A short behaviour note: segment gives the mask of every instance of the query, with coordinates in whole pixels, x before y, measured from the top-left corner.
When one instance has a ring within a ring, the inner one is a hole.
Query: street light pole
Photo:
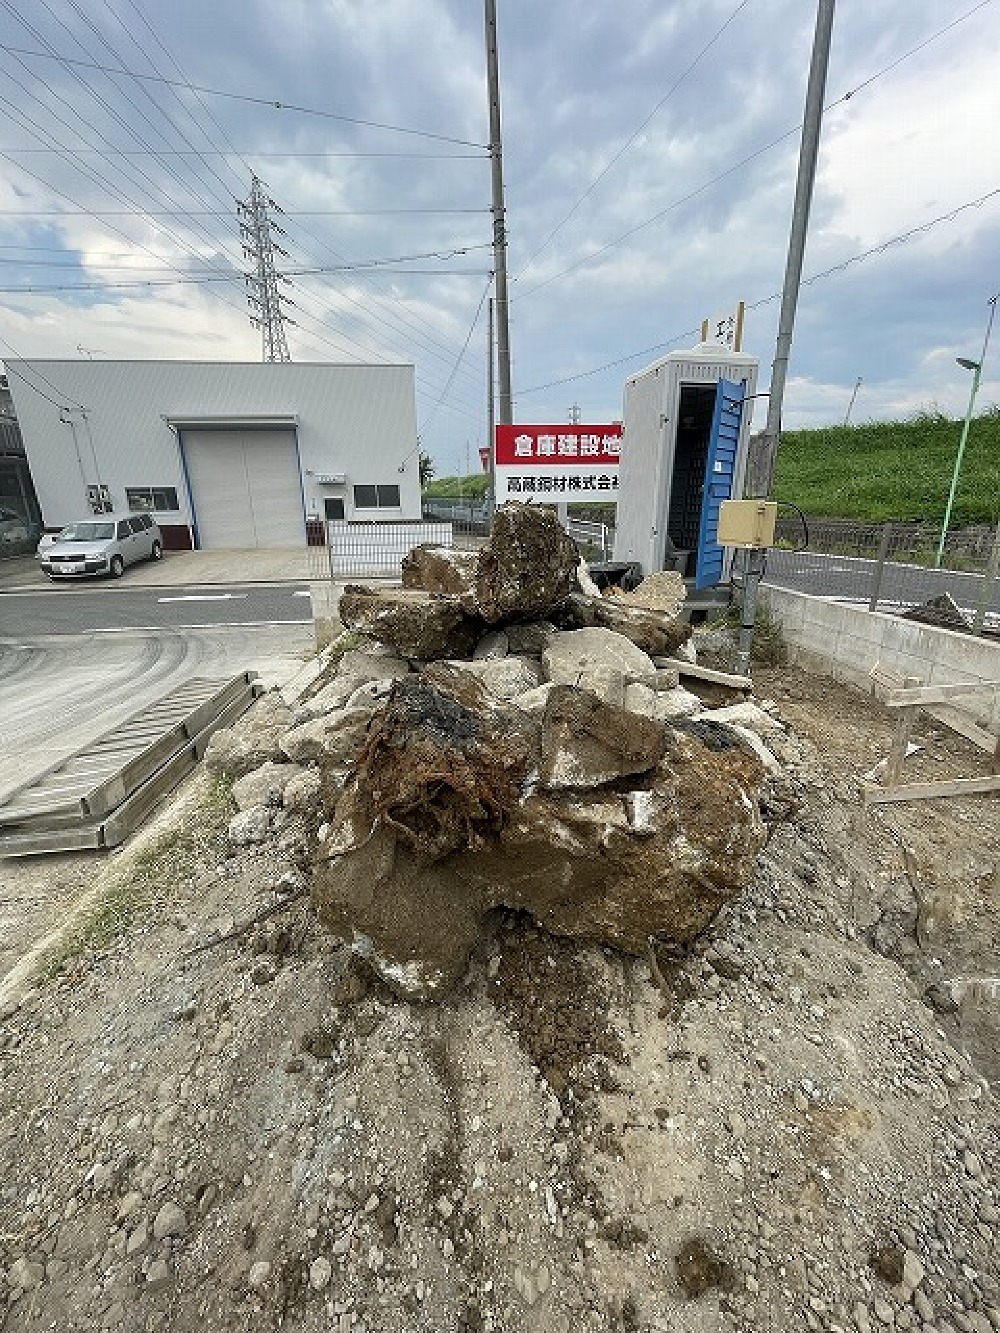
[[[972,370],[973,377],[970,395],[957,453],[941,532],[935,559],[935,566],[940,569],[955,496],[974,409],[975,401],[979,388],[998,298],[998,294],[989,299],[990,312],[980,360],[976,362],[966,358],[957,358],[957,363],[966,369]]]

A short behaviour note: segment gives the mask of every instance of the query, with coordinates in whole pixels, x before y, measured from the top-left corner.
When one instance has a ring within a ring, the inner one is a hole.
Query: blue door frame
[[[731,497],[741,430],[743,408],[746,391],[746,382],[735,383],[724,379],[718,382],[709,444],[696,559],[695,588],[699,589],[716,586],[723,579],[724,549],[717,541],[719,512],[722,501]]]

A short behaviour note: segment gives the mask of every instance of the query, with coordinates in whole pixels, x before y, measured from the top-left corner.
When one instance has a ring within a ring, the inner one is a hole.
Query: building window
[[[400,490],[398,485],[354,485],[354,504],[356,509],[373,508],[400,508]]]
[[[138,511],[179,511],[179,505],[176,489],[172,487],[127,487],[126,492],[126,502],[128,509]]]

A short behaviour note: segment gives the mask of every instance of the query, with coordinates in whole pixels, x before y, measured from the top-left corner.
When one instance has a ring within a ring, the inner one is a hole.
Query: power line
[[[33,378],[39,380],[61,396],[59,400],[53,399],[36,385],[29,383],[29,387],[51,404],[60,408],[68,406],[74,407],[86,412],[84,405],[62,394],[61,389],[52,381],[34,366],[30,358],[26,358],[5,339],[0,336],[0,343],[15,359],[23,364],[17,369],[22,378]],[[26,370],[24,362],[30,365],[30,372]],[[10,357],[4,357],[5,362],[9,361]]]
[[[393,293],[388,302],[380,295],[377,282],[360,272],[356,275],[373,295],[375,301],[386,310],[387,314],[379,315],[371,302],[363,303],[349,292],[341,291],[340,298],[357,307],[371,324],[382,327],[389,331],[390,339],[396,338],[391,325],[397,325],[409,339],[416,339],[428,349],[428,354],[443,359],[445,354],[445,345],[428,333],[426,321],[418,321],[409,316],[400,298]],[[134,0],[126,1],[137,15],[157,46],[180,76],[183,84],[202,107],[207,117],[216,128],[222,140],[242,162],[247,174],[253,174],[253,168],[233,143],[223,126],[197,91],[193,89],[183,70]],[[434,154],[425,152],[420,154],[385,154],[385,156],[445,157],[480,158],[478,154],[452,154],[440,152]],[[308,315],[301,299],[302,289],[301,284],[296,284],[296,291],[299,298],[299,313],[302,318],[310,319],[315,323],[322,323],[316,317]],[[306,227],[301,227],[325,250],[329,249],[328,242]],[[389,268],[382,268],[381,272],[387,275],[394,271]],[[434,273],[434,270],[422,270],[418,272]],[[109,0],[104,0],[106,7],[110,8]],[[157,68],[147,54],[150,64]],[[333,252],[338,259],[344,258]],[[320,334],[313,334],[317,338],[321,338]],[[233,168],[227,167],[231,174]],[[204,132],[211,143],[210,137]]]
[[[490,273],[464,342],[451,372],[439,399],[435,402],[418,433],[424,433],[429,428],[430,424],[448,393],[467,350],[493,281],[493,274]]]
[[[66,210],[32,211],[0,210],[0,216],[23,217],[27,218],[77,216],[109,217],[122,216],[167,217],[231,217],[232,208],[224,210],[194,210],[190,209],[158,210],[80,210],[75,213]],[[283,210],[285,217],[355,217],[409,215],[481,215],[490,213],[489,208],[465,208],[447,209],[425,208],[388,208],[382,209]],[[59,154],[66,150],[52,148],[43,151]],[[116,154],[102,153],[105,159],[112,159]],[[10,156],[8,150],[0,150],[6,156]],[[79,150],[72,150],[81,156],[85,155]]]
[[[252,149],[181,149],[163,148],[158,150],[161,155],[183,157],[191,156],[208,157],[250,156],[256,159],[294,160],[301,159],[345,159],[390,158],[408,160],[473,160],[481,163],[483,159],[481,153],[470,153],[375,151],[331,151],[327,150],[278,152]],[[120,156],[148,156],[149,150],[115,148],[115,153]],[[51,150],[11,147],[2,150],[7,152],[24,154],[43,153]]]
[[[691,73],[751,0],[741,0],[741,2],[679,76],[661,99],[638,127],[627,139],[585,190],[577,199],[568,212],[527,260],[514,281],[518,281],[566,224],[576,213],[582,204],[605,178]]]
[[[194,84],[186,80],[174,80],[162,75],[141,74],[131,69],[118,69],[92,61],[59,56],[46,52],[0,43],[0,48],[15,56],[57,60],[61,64],[86,68],[111,75],[124,76],[140,82],[153,82],[180,87],[210,96],[356,125],[362,127],[428,139],[488,151],[488,145],[425,130],[372,121],[316,108]]]
[[[944,222],[949,221],[969,210],[981,207],[991,200],[1000,196],[1000,186],[979,197],[956,207],[948,212],[886,240],[835,265],[802,279],[802,286],[811,285],[890,249],[932,229]],[[699,334],[699,326],[678,334],[665,341],[626,355],[590,369],[527,388],[518,388],[517,395],[521,397],[585,379],[635,360],[663,351],[686,339]],[[748,311],[761,308],[779,299],[782,295],[779,291],[746,304]]]
[[[524,299],[614,249],[641,231],[660,221],[672,211],[702,194],[726,178],[749,164],[801,130],[800,122],[688,193],[672,202],[655,214],[625,231],[612,240],[527,289],[519,292],[517,299]],[[824,106],[824,114],[849,101],[859,92],[893,71],[906,61],[971,17],[995,0],[981,0],[975,6],[937,31],[847,92]]]
[[[431,344],[436,341],[427,334],[427,328],[425,324],[410,320],[404,315],[407,320],[415,331],[415,336],[419,337],[422,341],[426,341]],[[462,270],[447,269],[445,270],[417,270],[411,269],[401,271],[408,273],[423,272],[432,273],[436,275],[440,273],[443,276],[461,276],[466,271]],[[185,221],[192,221],[193,215],[189,216],[186,210],[176,210],[172,210],[166,215],[171,217],[184,218]],[[355,272],[359,277],[363,277],[362,272],[357,265],[346,264],[341,267],[339,271],[344,272]],[[187,274],[179,276],[177,279],[162,284],[169,286],[182,284],[191,280]],[[93,290],[105,289],[106,290],[115,290],[106,283],[85,284],[86,286]],[[60,286],[64,289],[68,289],[72,286],[73,289],[79,290],[85,286],[84,284],[47,284],[48,287]],[[380,271],[387,274],[398,271],[383,261],[379,265]],[[374,313],[369,306],[361,306],[361,302],[356,302],[355,298],[348,298],[355,302],[359,307],[363,309],[366,316],[370,319]],[[27,295],[31,293],[23,286],[16,290],[15,295]],[[169,57],[169,53],[153,32],[154,39],[160,47]],[[193,88],[193,85],[189,85],[188,80],[182,80],[182,86],[186,87]],[[39,286],[33,286],[30,291],[39,291],[43,289]],[[151,286],[150,279],[143,283],[139,286]],[[93,216],[94,210],[82,210],[85,213]],[[320,335],[317,333],[310,335],[315,339],[320,340]],[[142,214],[146,216],[150,215],[149,210],[141,210]],[[171,80],[169,84],[172,86],[179,81]],[[225,275],[222,280],[228,281],[232,279]],[[397,306],[400,304],[398,298],[394,301]],[[179,237],[175,237],[179,243],[183,244]],[[117,286],[124,288],[126,284],[118,284]],[[342,350],[339,345],[337,348],[338,354]],[[331,268],[331,266],[316,266],[321,269],[322,267]],[[225,136],[224,132],[219,125],[220,132]],[[211,210],[208,215],[211,216],[214,210]],[[482,271],[475,271],[481,276]],[[423,154],[420,156],[429,156],[429,154]],[[29,175],[34,175],[34,173],[28,172]],[[142,18],[140,11],[136,10]],[[461,156],[469,156],[471,155],[463,154]],[[135,4],[131,5],[135,10]],[[127,284],[132,287],[135,284]],[[326,339],[321,339],[324,341],[330,341]],[[173,62],[176,68],[176,61]],[[149,27],[148,22],[145,27]],[[217,126],[219,122],[214,122]],[[307,274],[309,270],[304,270]],[[148,250],[148,247],[141,247],[144,248]],[[230,301],[226,304],[232,304]],[[434,354],[439,355],[436,351]],[[440,252],[432,252],[436,254]],[[376,320],[379,317],[375,316]],[[207,113],[211,116],[210,112]],[[195,92],[193,95],[197,95]]]

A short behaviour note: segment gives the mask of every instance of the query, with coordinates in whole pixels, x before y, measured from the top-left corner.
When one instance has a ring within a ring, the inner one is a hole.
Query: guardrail
[[[791,549],[791,541],[805,535],[801,525],[783,519],[776,533],[777,546],[768,552],[765,580],[781,587],[867,605],[870,610],[898,611],[916,607],[947,594],[977,633],[996,617],[1000,618],[1000,529],[980,528],[949,534],[940,569],[935,563],[938,528],[911,523],[868,524],[842,520],[809,520],[807,548]]]

